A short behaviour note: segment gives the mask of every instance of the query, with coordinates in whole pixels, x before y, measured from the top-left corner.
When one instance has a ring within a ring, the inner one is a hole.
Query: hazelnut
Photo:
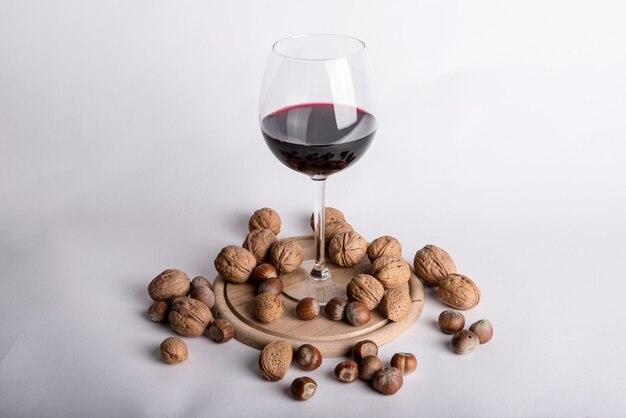
[[[251,275],[250,280],[255,283],[259,283],[269,278],[277,278],[278,274],[276,270],[273,265],[268,263],[263,263],[265,264],[260,264],[253,270]]]
[[[349,300],[353,301],[357,300],[365,303],[370,311],[376,309],[382,300],[385,294],[385,290],[382,284],[373,276],[366,274],[358,274],[346,285],[346,293]]]
[[[257,263],[255,257],[251,252],[240,246],[230,245],[231,246],[224,247],[214,261],[214,265],[219,274],[227,281],[233,283],[244,283],[250,276]]]
[[[299,301],[296,307],[296,314],[300,320],[311,320],[315,318],[319,315],[320,307],[320,303],[315,299],[311,297],[306,297]]]
[[[217,343],[224,343],[230,341],[234,336],[234,328],[226,319],[220,318],[212,321],[207,330],[206,333],[207,336]]]
[[[209,309],[212,309],[215,303],[215,296],[212,290],[205,286],[192,289],[190,296],[194,299],[198,300],[206,304]]]
[[[322,361],[322,355],[320,351],[315,347],[309,344],[304,344],[298,348],[295,354],[295,360],[300,368],[307,371],[311,371],[317,369],[321,365]]]
[[[439,327],[444,333],[449,334],[453,334],[463,329],[465,324],[465,319],[463,315],[459,312],[451,310],[446,310],[441,312],[438,319],[438,323]]]
[[[377,373],[372,382],[374,389],[381,393],[385,395],[392,395],[398,392],[402,386],[403,382],[403,377],[402,372],[398,369],[394,367],[389,367],[383,369]]]
[[[383,365],[381,360],[377,356],[371,355],[363,358],[359,363],[359,377],[363,380],[367,381],[371,381],[377,373],[383,369]]]
[[[307,400],[311,398],[315,393],[317,388],[317,384],[312,378],[304,376],[295,379],[292,383],[290,387],[290,393],[293,398],[297,400]]]
[[[453,351],[457,354],[466,354],[472,352],[480,343],[478,336],[474,332],[466,330],[462,330],[455,334],[452,338],[451,344]]]
[[[200,287],[207,287],[213,291],[213,287],[210,281],[203,276],[195,276],[191,283],[191,287],[192,289]]]
[[[162,272],[151,281],[148,287],[149,296],[155,301],[168,301],[176,296],[185,296],[189,294],[190,286],[190,281],[188,276],[182,271],[175,269],[169,269]]]
[[[416,252],[414,259],[414,268],[417,276],[421,279],[423,283],[429,286],[438,286],[441,279],[452,273],[456,273],[456,266],[452,259],[446,251],[434,245],[427,245]]]
[[[154,322],[163,322],[167,318],[169,311],[169,307],[167,303],[163,301],[156,301],[148,308],[147,315],[150,320]]]
[[[348,300],[347,299],[337,296],[330,299],[326,304],[324,308],[327,317],[332,320],[337,321],[342,320],[345,315],[345,309],[348,304]]]
[[[335,221],[341,221],[345,222],[345,217],[342,211],[338,209],[330,207],[325,207],[325,225]],[[310,219],[310,226],[312,230],[315,230],[314,223],[314,215],[312,212]]]
[[[284,285],[281,279],[275,278],[268,278],[259,285],[257,289],[257,294],[265,293],[269,293],[275,295],[281,295]]]
[[[479,303],[481,294],[479,289],[473,281],[464,275],[452,273],[439,281],[439,285],[437,292],[442,301],[450,307],[463,310],[473,308]]]
[[[167,337],[160,345],[160,355],[163,360],[167,363],[172,364],[177,364],[182,362],[188,359],[188,350],[186,345],[184,341],[177,337]]]
[[[270,254],[271,262],[279,273],[289,273],[297,269],[301,264],[303,260],[304,254],[303,250],[299,242],[293,239],[287,239],[278,241],[272,246]]]
[[[325,244],[327,247],[333,237],[341,233],[346,232],[353,231],[353,227],[345,221],[337,220],[332,222],[327,222],[325,226]]]
[[[381,283],[385,289],[395,288],[401,286],[409,281],[411,275],[410,266],[406,261],[400,258],[383,256],[374,260],[372,267],[373,274]]]
[[[258,320],[264,323],[269,323],[281,317],[284,313],[285,307],[281,295],[274,295],[270,293],[261,293],[255,297],[255,315]]]
[[[173,305],[169,314],[169,322],[174,331],[186,337],[198,336],[203,334],[212,318],[212,314],[209,308],[203,303],[197,300],[186,297],[177,300]]]
[[[356,326],[360,326],[366,324],[371,318],[371,314],[367,306],[364,302],[358,301],[354,301],[349,303],[346,307],[345,314],[347,320],[351,325]]]
[[[402,247],[400,243],[395,237],[387,236],[382,236],[376,239],[368,246],[367,251],[367,256],[372,263],[374,260],[383,256],[388,256],[398,258],[402,258]]]
[[[332,261],[338,265],[344,267],[350,267],[359,263],[365,255],[367,250],[367,242],[361,235],[354,231],[348,231],[336,235],[330,240],[328,253]]]
[[[417,366],[417,360],[414,354],[410,353],[395,353],[391,360],[390,365],[400,370],[403,375],[408,375],[412,373],[416,370]]]
[[[363,340],[358,342],[357,342],[353,348],[351,353],[353,358],[356,362],[360,362],[364,358],[368,356],[378,356],[378,346],[374,341],[370,340]]]
[[[281,220],[279,214],[274,210],[270,208],[262,208],[255,211],[251,217],[249,221],[249,231],[252,231],[256,229],[268,229],[276,235],[278,235],[280,231],[281,227]]]
[[[250,251],[254,256],[258,264],[259,263],[263,263],[268,259],[271,246],[278,240],[275,235],[270,229],[256,229],[249,232],[242,245],[242,247]]]
[[[341,382],[346,383],[352,383],[358,378],[359,374],[359,369],[358,364],[352,360],[348,360],[338,363],[334,370],[334,374],[337,379]]]
[[[470,326],[469,330],[473,332],[478,336],[480,344],[487,343],[492,338],[493,334],[493,327],[489,320],[482,319],[474,323]]]

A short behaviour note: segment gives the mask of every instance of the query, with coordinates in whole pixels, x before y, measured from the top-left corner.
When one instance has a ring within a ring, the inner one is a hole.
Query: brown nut
[[[281,317],[284,313],[285,308],[283,298],[279,295],[274,295],[270,293],[261,293],[255,297],[255,315],[258,320],[264,323],[269,323]]]
[[[160,345],[160,355],[163,360],[167,363],[172,364],[177,364],[182,362],[188,359],[188,350],[186,345],[184,341],[177,337],[167,337]]]
[[[307,400],[311,398],[315,393],[317,388],[317,384],[312,378],[304,376],[295,379],[290,386],[290,393],[293,398],[297,400]]]
[[[207,287],[213,291],[213,287],[210,281],[203,276],[196,276],[191,282],[191,287],[192,289],[200,287]]]
[[[356,343],[351,352],[353,359],[358,363],[364,358],[368,356],[378,356],[378,346],[374,341],[370,340],[363,340]]]
[[[381,360],[376,356],[371,355],[363,358],[359,363],[359,377],[363,380],[367,381],[371,381],[377,373],[383,369],[383,365]]]
[[[373,276],[366,274],[358,274],[347,284],[346,291],[349,300],[354,301],[361,301],[365,303],[370,311],[376,309],[382,300],[385,294],[385,290],[382,284]]]
[[[240,246],[230,245],[231,246],[224,247],[214,261],[214,265],[219,274],[227,281],[233,283],[244,283],[250,276],[257,263],[255,257],[251,252]]]
[[[297,269],[301,264],[303,260],[304,254],[303,250],[299,242],[293,239],[287,239],[278,241],[272,246],[270,254],[271,262],[279,273],[289,273]]]
[[[359,369],[358,365],[354,360],[350,360],[340,362],[335,368],[334,373],[335,377],[342,383],[352,383],[358,378],[359,374]]]
[[[341,221],[345,222],[345,217],[343,213],[339,210],[335,208],[329,207],[325,207],[325,225],[335,221]],[[315,230],[314,225],[314,215],[312,212],[310,219],[310,226],[312,230]]]
[[[258,264],[259,263],[263,263],[268,260],[271,246],[277,241],[276,235],[270,229],[256,229],[249,232],[242,245],[242,247],[250,251],[254,256]]]
[[[473,332],[478,336],[480,344],[487,343],[492,338],[493,334],[493,327],[491,323],[487,319],[483,319],[474,323],[470,326],[469,330]]]
[[[392,395],[398,392],[402,386],[403,382],[403,377],[402,372],[398,369],[394,367],[391,367],[383,369],[377,373],[372,382],[374,389],[381,393],[385,395]]]
[[[281,279],[275,278],[269,278],[262,282],[261,282],[257,289],[257,294],[265,293],[269,293],[275,295],[281,295],[284,285]]]
[[[327,303],[324,308],[326,315],[330,319],[336,321],[342,320],[345,315],[345,309],[349,302],[344,298],[337,296],[330,299]]]
[[[322,354],[317,348],[312,345],[308,344],[304,344],[299,347],[295,354],[295,360],[300,368],[306,371],[311,371],[317,369],[321,365],[322,361]]]
[[[212,290],[205,286],[192,289],[190,296],[194,299],[198,300],[206,304],[209,309],[212,309],[215,303],[215,296]]]
[[[367,242],[361,235],[354,231],[348,231],[336,235],[330,240],[328,253],[332,261],[333,261],[338,265],[344,267],[350,267],[359,263],[365,255],[367,250]]]
[[[466,330],[462,330],[455,334],[452,338],[451,343],[453,351],[457,354],[466,354],[472,352],[480,343],[478,336],[474,332]]]
[[[262,208],[255,211],[251,217],[249,221],[249,231],[252,231],[256,229],[268,229],[276,235],[278,235],[280,231],[281,227],[281,220],[279,214],[274,210],[270,208]]]
[[[353,227],[345,221],[337,220],[325,224],[325,245],[328,246],[333,237],[341,233],[346,232],[353,231]]]
[[[376,239],[368,246],[367,251],[367,255],[371,263],[376,259],[381,257],[386,256],[397,258],[402,258],[402,247],[400,243],[396,238],[386,235],[380,237]]]
[[[459,312],[451,310],[446,310],[441,312],[438,318],[438,323],[439,327],[444,333],[449,334],[453,334],[463,329],[465,324],[465,319],[463,315]]]
[[[459,274],[450,274],[443,279],[439,281],[438,294],[444,303],[456,309],[464,310],[473,308],[480,302],[480,290],[474,282],[466,276]]]
[[[388,319],[395,322],[400,321],[408,315],[411,307],[411,297],[407,291],[402,289],[392,289],[387,291],[381,305],[383,312]]]
[[[272,381],[277,381],[282,379],[286,374],[293,357],[293,351],[291,346],[287,341],[279,340],[270,343],[264,347],[260,354],[258,363],[261,375],[267,380]]]
[[[371,318],[371,314],[367,306],[364,302],[358,301],[352,301],[346,306],[345,315],[346,318],[349,323],[354,326],[360,326],[368,323]]]
[[[272,264],[267,263],[263,263],[258,265],[252,272],[250,279],[253,283],[260,283],[269,278],[277,278],[278,274],[276,270]]]
[[[169,322],[174,331],[185,337],[198,336],[203,334],[213,317],[209,308],[204,303],[191,298],[185,297],[177,300],[172,306],[169,316]]]
[[[438,286],[440,280],[444,278],[449,274],[456,273],[456,266],[452,259],[446,251],[434,245],[427,245],[416,252],[414,259],[414,268],[417,276],[428,286]]]
[[[162,272],[151,281],[148,287],[149,296],[155,301],[169,301],[172,297],[179,296],[185,296],[189,294],[190,286],[190,281],[188,276],[182,271],[175,269],[169,269]]]
[[[148,308],[147,315],[150,320],[154,322],[163,322],[168,316],[169,311],[169,307],[167,303],[163,301],[156,301]]]
[[[315,318],[319,315],[320,309],[320,303],[315,299],[311,297],[306,297],[299,301],[296,307],[296,314],[300,320],[311,320]]]
[[[383,257],[376,258],[372,264],[373,275],[381,282],[385,289],[395,288],[401,286],[409,281],[411,273],[409,264],[404,260],[400,258],[383,256]]]
[[[208,328],[206,332],[207,336],[215,342],[218,343],[225,343],[231,340],[234,336],[234,328],[226,319],[220,318],[212,321]]]
[[[403,375],[408,375],[412,373],[416,370],[417,366],[417,360],[414,354],[410,353],[395,353],[391,360],[390,365],[400,370]]]

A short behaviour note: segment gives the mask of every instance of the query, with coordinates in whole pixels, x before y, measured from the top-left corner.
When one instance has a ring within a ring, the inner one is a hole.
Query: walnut
[[[278,241],[272,246],[270,256],[272,263],[279,273],[288,273],[297,269],[301,264],[303,260],[304,254],[303,250],[299,242],[293,239],[287,239]]]
[[[353,231],[353,227],[345,221],[341,221],[337,220],[326,224],[325,229],[325,244],[328,245],[330,241],[334,236],[339,234],[345,232]]]
[[[454,308],[463,310],[472,308],[479,303],[481,294],[479,289],[475,283],[472,280],[465,276],[460,274],[450,274],[443,279],[439,281],[438,294],[444,303]]]
[[[284,314],[285,308],[284,302],[281,296],[266,292],[260,294],[255,297],[255,301],[254,312],[257,319],[264,323],[269,323],[279,318]]]
[[[211,311],[204,303],[194,299],[184,297],[177,300],[173,305],[169,315],[169,320],[170,324],[174,330],[181,335],[189,337],[202,335],[213,317]]]
[[[341,221],[346,222],[344,214],[339,210],[335,208],[330,207],[326,207],[324,212],[325,220],[325,226],[332,222],[337,221]],[[314,214],[311,214],[310,222],[310,226],[313,231],[314,229]]]
[[[215,260],[214,265],[219,274],[226,280],[233,283],[244,283],[250,276],[257,263],[255,256],[249,251],[242,247],[232,245],[223,248]]]
[[[268,229],[272,231],[275,235],[278,235],[281,229],[281,220],[279,214],[274,210],[270,208],[262,208],[255,211],[251,217],[249,221],[249,231],[252,231],[256,229]]]
[[[407,262],[400,258],[386,256],[378,258],[372,263],[373,275],[381,282],[385,289],[396,288],[408,282],[410,278],[411,274],[410,268]]]
[[[401,258],[402,256],[402,247],[399,241],[393,237],[386,235],[380,237],[376,239],[368,246],[367,251],[368,257],[371,263],[376,259],[383,256],[387,256]]]
[[[344,267],[350,267],[356,265],[364,257],[367,250],[367,241],[354,231],[348,231],[334,236],[331,240],[329,246],[329,256],[337,265]]]
[[[167,337],[160,345],[160,353],[161,357],[166,363],[173,364],[177,364],[186,361],[188,357],[188,350],[186,345],[184,341],[177,337]]]
[[[248,234],[243,243],[243,247],[251,252],[254,256],[258,264],[262,264],[268,259],[271,246],[277,241],[276,235],[270,229],[254,229]]]
[[[365,303],[370,311],[376,309],[384,297],[385,291],[383,285],[373,276],[366,274],[359,274],[352,279],[348,284],[346,288],[346,293],[350,301],[360,301]]]
[[[164,271],[151,281],[148,287],[149,296],[155,301],[169,301],[172,297],[179,296],[186,296],[189,292],[191,286],[189,277],[182,271],[174,269],[169,269]]]
[[[438,286],[440,280],[452,273],[456,273],[456,265],[446,251],[434,245],[427,245],[415,253],[414,268],[417,276],[428,286]]]

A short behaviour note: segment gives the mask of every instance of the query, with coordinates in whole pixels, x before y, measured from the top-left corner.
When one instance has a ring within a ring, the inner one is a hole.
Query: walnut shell
[[[330,241],[329,248],[329,257],[338,265],[344,267],[350,267],[358,264],[365,255],[367,248],[367,242],[361,235],[354,231],[349,231],[335,235]]]
[[[278,235],[281,229],[281,220],[279,214],[274,210],[270,208],[262,208],[255,211],[250,218],[248,227],[250,232],[256,229],[268,229],[272,231],[275,235]]]
[[[475,307],[480,302],[480,291],[476,284],[470,279],[463,275],[454,273],[448,275],[443,279],[439,281],[438,294],[444,303],[456,309],[464,310]]]
[[[149,296],[155,301],[169,301],[172,297],[179,296],[186,296],[189,292],[191,286],[189,277],[182,271],[175,269],[169,269],[162,272],[151,281],[148,287]]]
[[[328,245],[334,236],[339,234],[345,232],[353,231],[353,227],[351,225],[344,221],[337,220],[326,224],[325,229],[325,245]]]
[[[383,298],[385,293],[383,285],[373,276],[366,274],[359,274],[352,279],[348,284],[346,288],[346,292],[350,301],[360,301],[365,303],[370,311],[374,310],[379,305]]]
[[[284,314],[285,308],[283,299],[280,295],[276,295],[266,292],[260,294],[255,297],[255,315],[258,320],[264,323],[269,323],[279,318]]]
[[[304,254],[303,250],[299,242],[293,239],[286,239],[284,240],[278,241],[272,246],[270,254],[271,261],[272,263],[279,273],[289,273],[297,269],[301,264],[303,260]]]
[[[367,254],[370,261],[371,262],[378,258],[385,256],[400,258],[402,257],[402,247],[400,243],[396,238],[386,235],[375,239],[367,248]]]
[[[293,351],[292,347],[287,341],[279,340],[270,343],[264,347],[260,354],[258,363],[261,375],[267,380],[272,381],[277,381],[282,379],[286,374],[293,358]]]
[[[202,335],[213,317],[211,311],[204,303],[194,299],[186,297],[177,299],[170,310],[169,319],[170,324],[174,330],[181,335],[189,337]]]
[[[188,350],[186,345],[184,341],[177,337],[167,337],[160,345],[160,353],[161,357],[166,363],[173,364],[177,364],[186,361],[188,358]]]
[[[337,221],[341,221],[346,222],[343,212],[338,209],[330,207],[325,207],[325,226],[332,222]],[[310,226],[313,231],[314,229],[314,214],[311,214],[310,222]]]
[[[257,263],[255,256],[251,252],[240,246],[230,245],[231,246],[224,247],[214,261],[214,265],[219,274],[226,280],[233,283],[244,283],[250,276]]]
[[[409,294],[407,291],[400,289],[391,289],[386,293],[384,298],[381,303],[383,312],[388,319],[395,322],[402,320],[408,315],[411,305],[411,299]]]
[[[256,229],[249,232],[242,245],[246,249],[250,251],[254,256],[258,264],[262,264],[269,258],[270,248],[277,240],[276,236],[270,229]]]
[[[414,259],[414,268],[417,276],[428,286],[438,286],[440,280],[449,274],[457,272],[455,263],[446,251],[434,245],[427,245],[416,252]]]
[[[395,288],[401,286],[409,281],[411,273],[409,264],[401,258],[384,256],[376,259],[372,264],[373,274],[382,284],[385,289]]]

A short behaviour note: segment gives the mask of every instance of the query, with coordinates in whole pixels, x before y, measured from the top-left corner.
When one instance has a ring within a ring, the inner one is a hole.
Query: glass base
[[[302,264],[297,270],[281,276],[284,285],[283,294],[288,298],[296,302],[306,297],[312,297],[318,300],[322,306],[335,296],[346,297],[346,286],[359,271],[354,268],[346,268],[340,267],[333,263],[327,263],[326,265],[330,273],[330,278],[324,279],[311,278],[311,273],[315,264],[315,259],[304,260]]]

